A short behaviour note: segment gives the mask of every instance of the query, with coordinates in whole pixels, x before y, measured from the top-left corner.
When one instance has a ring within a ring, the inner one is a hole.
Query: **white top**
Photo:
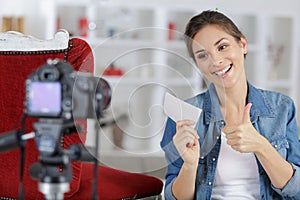
[[[253,153],[241,153],[232,149],[227,143],[227,139],[222,131],[221,142],[221,146],[215,175],[214,186],[212,191],[212,195],[211,199],[216,200],[255,200],[259,199],[260,191],[259,193],[260,188],[257,162]]]

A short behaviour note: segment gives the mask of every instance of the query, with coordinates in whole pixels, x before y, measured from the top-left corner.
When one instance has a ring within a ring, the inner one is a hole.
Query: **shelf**
[[[133,39],[124,39],[104,38],[82,38],[89,42],[92,47],[99,47],[99,46],[107,48],[108,47],[113,47],[111,48],[118,47],[164,47],[170,49],[182,49],[186,50],[186,46],[183,40],[170,40],[172,41],[164,40],[153,40]],[[251,52],[255,52],[258,50],[258,46],[255,44],[248,43],[248,51]]]
[[[192,78],[183,80],[180,80],[176,78],[170,78],[166,80],[159,79],[155,78],[133,78],[135,77],[129,78],[125,78],[114,76],[100,76],[103,78],[112,86],[116,86],[116,85],[124,87],[131,85],[141,85],[147,83],[164,83],[169,86],[183,86],[187,84],[194,85],[199,84],[199,79]]]
[[[152,40],[132,39],[118,39],[108,38],[106,39],[102,38],[98,38],[94,39],[84,38],[85,39],[89,42],[92,47],[97,48],[101,47],[106,48],[113,47],[111,48],[120,47],[131,47],[141,48],[139,47],[146,48],[158,48],[177,49],[186,49],[185,44],[182,40],[166,41]]]

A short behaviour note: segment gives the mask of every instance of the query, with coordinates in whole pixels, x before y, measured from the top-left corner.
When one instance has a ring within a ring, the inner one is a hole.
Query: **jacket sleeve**
[[[292,166],[294,171],[293,175],[287,184],[283,189],[278,189],[273,186],[271,187],[279,194],[287,199],[300,199],[300,144],[296,119],[296,111],[295,106],[292,100],[290,98],[289,105],[289,109],[286,132],[287,138],[289,145],[287,157],[287,161],[291,163]]]
[[[173,142],[173,136],[175,135],[176,131],[176,125],[174,121],[170,119],[168,119],[166,125],[163,138],[161,142],[161,148],[164,150],[165,154],[165,158],[167,162],[168,165],[166,175],[165,177],[166,179],[164,194],[166,200],[173,199],[171,200],[176,199],[173,194],[172,191],[172,185],[174,181],[178,175],[182,166],[183,162]]]

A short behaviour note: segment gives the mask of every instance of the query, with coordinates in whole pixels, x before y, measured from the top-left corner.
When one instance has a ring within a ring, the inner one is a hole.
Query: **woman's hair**
[[[225,32],[232,36],[237,40],[235,41],[240,41],[241,38],[245,38],[245,37],[235,24],[234,25],[233,21],[223,14],[219,12],[207,10],[191,18],[185,29],[185,35],[184,39],[187,46],[188,52],[195,62],[195,59],[194,54],[192,48],[193,39],[198,32],[199,31],[203,28],[208,25],[216,25],[223,29]]]

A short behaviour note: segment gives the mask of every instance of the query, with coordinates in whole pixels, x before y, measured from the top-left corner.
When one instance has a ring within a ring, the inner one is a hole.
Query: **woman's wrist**
[[[198,162],[190,163],[184,162],[182,167],[184,170],[192,172],[197,170],[198,164]]]
[[[272,147],[272,146],[266,138],[260,135],[261,139],[258,141],[260,141],[258,145],[257,151],[255,151],[256,154],[261,156],[265,156],[267,154],[268,150],[268,148]]]

